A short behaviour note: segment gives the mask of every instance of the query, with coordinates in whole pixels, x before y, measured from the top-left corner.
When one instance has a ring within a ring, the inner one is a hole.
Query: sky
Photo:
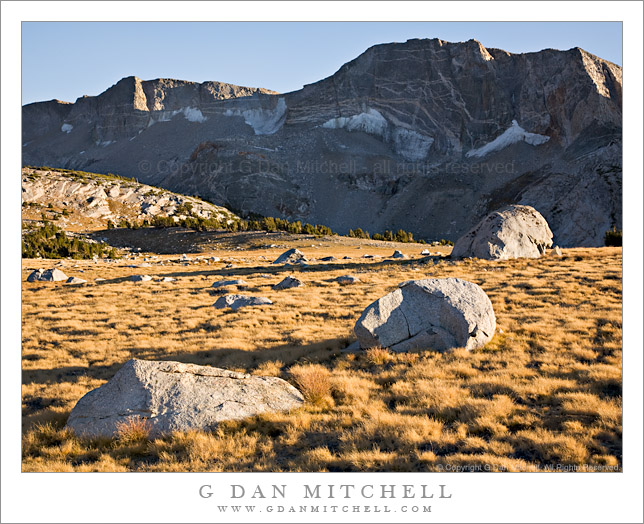
[[[142,79],[169,78],[201,82],[211,80],[252,87],[261,87],[285,93],[330,76],[342,66],[375,44],[405,41],[412,38],[438,38],[452,42],[477,39],[486,47],[500,48],[513,53],[532,52],[548,48],[564,50],[577,47],[622,66],[622,24],[618,22],[123,22],[22,22],[22,104],[54,99],[72,102],[84,95],[98,95],[124,77],[134,75]]]

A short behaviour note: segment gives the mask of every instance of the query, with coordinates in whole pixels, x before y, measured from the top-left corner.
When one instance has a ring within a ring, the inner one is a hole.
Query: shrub
[[[614,225],[610,230],[606,231],[604,238],[605,246],[612,247],[618,247],[622,246],[622,230],[617,230]]]

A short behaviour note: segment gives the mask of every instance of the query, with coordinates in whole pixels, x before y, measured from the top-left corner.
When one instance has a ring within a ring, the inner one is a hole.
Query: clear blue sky
[[[516,53],[538,51],[545,48],[566,49],[578,47],[618,64],[622,65],[622,25],[618,22],[504,22],[279,22],[138,22],[122,23],[100,22],[25,22],[22,26],[22,84],[23,104],[55,98],[72,102],[82,95],[97,95],[125,76],[135,75],[145,80],[164,77],[202,82],[212,80],[288,92],[331,75],[344,64],[375,44],[406,41],[411,38],[438,38],[454,42],[475,38],[487,47],[495,47]]]

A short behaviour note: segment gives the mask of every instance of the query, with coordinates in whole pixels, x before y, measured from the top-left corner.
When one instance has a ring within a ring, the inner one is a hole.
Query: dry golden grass
[[[393,247],[320,242],[315,247],[297,246],[312,257],[350,255],[354,258],[295,271],[307,286],[279,292],[270,288],[292,270],[269,265],[284,248],[206,253],[223,258],[221,263],[181,263],[176,256],[160,257],[164,264],[143,268],[126,268],[127,260],[117,264],[65,261],[64,272],[89,280],[87,285],[76,287],[53,283],[23,283],[23,470],[37,471],[439,471],[451,468],[473,469],[485,463],[494,471],[537,471],[556,464],[621,467],[622,397],[622,311],[621,248],[564,249],[564,256],[499,262],[473,261],[451,262],[436,257],[426,265],[418,258],[405,261],[363,260],[362,253],[390,255]],[[81,439],[64,428],[67,416],[80,397],[110,379],[125,361],[133,357],[188,362],[283,378],[299,386],[310,401],[291,414],[272,414],[221,424],[212,432],[186,432],[153,439]],[[399,355],[380,348],[354,354],[341,351],[353,340],[352,326],[364,308],[403,280],[431,277],[461,277],[481,285],[493,303],[498,325],[495,337],[483,350],[442,354],[430,351]],[[269,297],[275,304],[233,311],[213,309],[209,285],[220,278],[242,278],[250,284],[247,293]],[[177,277],[177,282],[129,282],[130,274]],[[341,274],[356,274],[362,283],[343,287],[332,280]],[[24,260],[23,280],[31,268],[50,267],[55,262]],[[402,251],[416,256],[423,246],[406,245]]]
[[[136,415],[129,418],[123,421],[117,422],[116,427],[116,438],[123,444],[130,444],[140,442],[147,440],[151,430],[151,423],[146,419]]]

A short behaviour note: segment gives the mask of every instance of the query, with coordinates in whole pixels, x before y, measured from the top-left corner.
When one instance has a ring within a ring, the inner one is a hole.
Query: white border
[[[417,514],[416,519],[446,522],[642,522],[642,233],[642,3],[638,2],[337,2],[231,2],[219,3],[193,2],[162,3],[140,2],[2,2],[2,106],[2,223],[2,522],[205,522],[230,521],[231,514],[222,515],[213,510],[213,501],[198,498],[197,491],[201,484],[219,486],[217,495],[226,494],[230,484],[287,484],[294,489],[304,483],[447,484],[453,495],[452,500],[435,501],[432,516]],[[19,193],[21,97],[20,82],[20,20],[140,20],[178,21],[194,19],[196,15],[202,20],[262,20],[363,20],[368,21],[409,20],[518,21],[624,21],[624,228],[626,240],[624,270],[624,371],[625,389],[624,474],[498,474],[491,476],[456,474],[272,474],[20,474],[20,298],[21,289],[19,249],[20,206]],[[374,514],[320,514],[318,518],[301,514],[261,513],[261,522],[297,522],[305,518],[311,522],[347,521],[366,522],[414,521],[413,514],[380,515]],[[238,514],[241,521],[252,521],[260,515]],[[299,504],[293,497],[288,503]]]

